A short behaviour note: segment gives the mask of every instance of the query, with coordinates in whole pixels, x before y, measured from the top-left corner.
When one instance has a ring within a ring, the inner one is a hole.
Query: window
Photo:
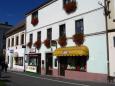
[[[66,32],[65,27],[66,29],[65,25],[66,24],[63,24],[59,26],[59,37],[66,35]]]
[[[37,39],[40,40],[41,40],[41,31],[37,32]]]
[[[19,41],[19,37],[17,35],[16,37],[16,45],[18,45]]]
[[[30,40],[28,41],[33,42],[33,34],[30,34]]]
[[[10,37],[8,40],[8,47],[10,47]]]
[[[38,11],[37,11],[33,13],[32,14],[31,24],[34,26],[38,24]]]
[[[37,61],[35,57],[30,57],[29,60],[29,66],[36,66]]]
[[[14,38],[12,38],[12,41],[11,46],[14,46]]]
[[[113,37],[114,46],[115,48],[115,37]]]
[[[83,19],[79,19],[81,20],[76,20],[75,23],[75,32],[78,33],[82,33],[83,35],[84,31]]]
[[[75,1],[77,0],[63,0],[63,4],[68,4],[70,2]]]
[[[22,34],[21,37],[21,44],[24,44],[24,34]]]
[[[47,39],[51,40],[52,38],[52,28],[48,28],[50,29],[47,29]]]
[[[87,63],[87,57],[79,56],[75,57],[69,57],[67,60],[67,69],[72,70],[82,71],[86,72],[87,67],[86,69]]]
[[[15,60],[15,65],[23,66],[23,57],[16,57],[14,58]]]

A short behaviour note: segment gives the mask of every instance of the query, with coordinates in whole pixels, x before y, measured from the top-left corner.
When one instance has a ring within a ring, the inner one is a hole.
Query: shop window
[[[113,38],[114,48],[115,46],[115,37],[113,37]]]
[[[24,44],[24,34],[22,34],[21,37],[21,44]]]
[[[47,29],[47,39],[51,40],[52,38],[52,28],[48,28],[50,29]]]
[[[71,70],[84,71],[85,72],[86,71],[86,67],[87,63],[86,65],[87,61],[87,58],[82,56],[78,57],[69,57],[67,61],[67,69]]]
[[[75,23],[75,31],[76,33],[80,33],[83,34],[84,32],[84,30],[83,19],[79,19],[81,20],[76,20]]]
[[[65,24],[63,24],[59,26],[59,37],[64,36],[65,35],[66,37],[66,28]]]
[[[15,61],[15,65],[23,66],[23,57],[14,57]]]
[[[37,61],[35,57],[33,58],[34,57],[30,57],[29,60],[29,66],[36,66],[36,61]]]

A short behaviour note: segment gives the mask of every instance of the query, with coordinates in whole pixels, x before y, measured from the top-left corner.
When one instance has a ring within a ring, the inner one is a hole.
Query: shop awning
[[[57,48],[54,52],[53,55],[56,56],[88,56],[89,55],[89,51],[87,47],[83,45],[79,46],[74,46],[61,48]]]

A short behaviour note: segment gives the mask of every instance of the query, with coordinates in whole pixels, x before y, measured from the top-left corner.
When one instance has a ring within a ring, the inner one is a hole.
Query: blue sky
[[[30,11],[46,1],[48,0],[0,0],[0,22],[7,22],[12,25],[16,25],[17,24],[24,19],[26,13]]]

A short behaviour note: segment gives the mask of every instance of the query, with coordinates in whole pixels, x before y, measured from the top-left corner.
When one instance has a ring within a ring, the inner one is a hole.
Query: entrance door
[[[46,53],[46,74],[48,75],[52,75],[52,65],[53,61],[52,63],[53,56],[52,58],[52,53]]]
[[[37,73],[41,74],[41,55],[40,53],[37,57]]]
[[[67,67],[67,57],[61,57],[59,58],[60,68],[59,66],[60,70],[60,74],[61,76],[65,76],[65,71]]]

